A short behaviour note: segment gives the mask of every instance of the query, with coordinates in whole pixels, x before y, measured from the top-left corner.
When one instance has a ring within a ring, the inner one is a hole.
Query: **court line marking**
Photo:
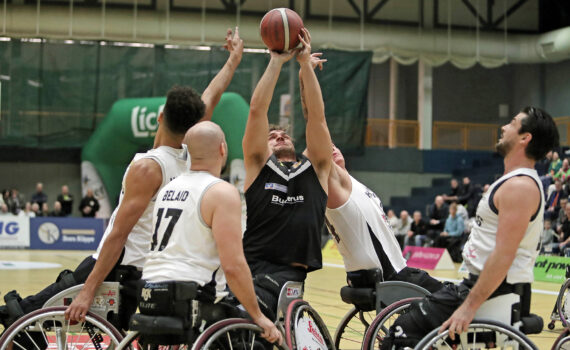
[[[560,293],[559,292],[537,289],[532,289],[533,293],[549,295],[557,295]],[[344,269],[344,265],[331,263],[323,263],[323,266]],[[461,282],[461,280],[457,279],[434,277],[435,278],[439,280],[452,282],[457,283]]]

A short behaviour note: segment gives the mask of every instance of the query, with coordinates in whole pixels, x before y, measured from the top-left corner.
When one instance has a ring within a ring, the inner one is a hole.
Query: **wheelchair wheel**
[[[108,321],[95,314],[88,313],[85,322],[78,323],[65,320],[64,313],[67,307],[53,307],[37,310],[20,318],[10,327],[6,329],[0,340],[0,349],[31,350],[58,349],[58,350],[79,349],[115,349],[123,337]]]
[[[116,350],[186,350],[191,348],[185,344],[175,345],[167,345],[145,344],[143,339],[141,339],[141,334],[137,331],[130,331],[123,339],[117,347]]]
[[[570,278],[562,286],[556,301],[556,308],[561,322],[563,323],[564,327],[568,327],[570,324]]]
[[[570,329],[566,328],[559,336],[554,343],[551,349],[554,350],[570,350]]]
[[[316,348],[324,350],[329,349],[334,349],[332,339],[325,324],[316,311],[305,301],[301,299],[296,299],[289,304],[285,320],[285,340],[289,349],[314,349]]]
[[[408,298],[396,302],[383,309],[375,318],[366,332],[364,337],[362,349],[365,350],[381,349],[380,348],[384,339],[387,335],[390,327],[399,316],[407,312],[412,302],[422,299],[420,298]]]
[[[232,318],[216,322],[206,329],[196,340],[192,348],[194,350],[217,350],[228,349],[226,350],[240,349],[263,350],[270,344],[261,338],[262,328],[258,326],[250,320],[236,318]]]
[[[375,311],[361,311],[354,306],[342,319],[337,328],[334,337],[335,348],[343,350],[348,349],[359,349],[363,341],[365,332],[374,319],[375,315]]]
[[[447,330],[438,335],[439,327],[433,330],[416,345],[415,349],[427,350],[436,349],[511,349],[539,350],[523,333],[508,325],[493,320],[483,319],[475,319],[469,326],[468,331],[456,336],[454,342],[449,338]]]

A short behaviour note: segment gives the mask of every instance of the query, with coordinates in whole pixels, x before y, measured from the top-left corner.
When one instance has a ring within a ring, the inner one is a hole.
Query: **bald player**
[[[281,341],[281,335],[273,323],[263,315],[256,300],[250,271],[245,259],[242,243],[241,220],[241,203],[239,193],[235,187],[219,178],[221,171],[227,160],[227,147],[224,134],[219,126],[209,121],[202,121],[187,131],[184,141],[187,145],[192,161],[189,172],[185,172],[172,181],[159,192],[153,214],[153,226],[155,230],[152,240],[151,251],[143,269],[143,278],[146,282],[193,281],[199,283],[202,293],[212,293],[210,300],[219,299],[225,296],[226,282],[254,321],[264,329],[263,337],[272,342]]]

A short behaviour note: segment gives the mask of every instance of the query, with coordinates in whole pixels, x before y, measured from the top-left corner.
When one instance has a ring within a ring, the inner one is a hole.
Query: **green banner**
[[[570,265],[570,258],[566,257],[556,256],[547,256],[539,255],[535,263],[534,270],[534,277],[536,281],[540,281],[557,283],[562,284],[566,279],[566,267]]]

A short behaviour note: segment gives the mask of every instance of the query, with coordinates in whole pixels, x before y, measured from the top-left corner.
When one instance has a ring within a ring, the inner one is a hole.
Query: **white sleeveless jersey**
[[[498,188],[507,180],[516,176],[530,176],[536,183],[540,192],[540,202],[534,215],[532,216],[512,264],[507,273],[507,283],[529,283],[533,281],[533,270],[535,261],[538,254],[538,247],[541,233],[543,229],[543,223],[544,205],[543,201],[544,195],[540,180],[536,170],[528,168],[519,168],[504,175],[493,183],[482,197],[477,207],[475,223],[463,251],[463,257],[469,273],[479,275],[483,269],[484,265],[496,244],[496,237],[498,226],[498,209],[494,206],[493,198]]]
[[[337,209],[326,209],[327,224],[343,258],[346,270],[350,272],[365,269],[382,268],[384,277],[387,278],[406,267],[406,263],[402,255],[400,247],[385,214],[379,197],[373,192],[351,176],[352,190],[348,200]]]
[[[166,186],[159,193],[153,215],[153,224],[157,231],[153,237],[151,249],[143,269],[143,279],[150,282],[172,281],[194,281],[202,285],[215,282],[218,296],[223,293],[226,285],[225,275],[222,271],[218,251],[211,229],[203,220],[200,209],[202,196],[213,184],[223,181],[207,172],[192,171],[181,175]]]
[[[105,232],[96,252],[93,257],[97,259],[107,237],[110,233],[113,227],[117,212],[120,207],[124,194],[124,187],[126,177],[131,165],[136,161],[142,159],[151,159],[155,161],[160,165],[162,172],[162,183],[158,191],[183,172],[187,172],[190,166],[190,158],[186,147],[183,143],[182,149],[176,149],[166,146],[162,146],[150,150],[145,153],[137,153],[129,165],[124,174],[121,192],[118,205],[115,209],[110,219],[109,224]],[[156,197],[156,193],[145,209],[143,213],[131,231],[126,242],[124,255],[121,264],[124,265],[131,265],[141,269],[147,256],[153,230],[152,223],[152,215]]]

